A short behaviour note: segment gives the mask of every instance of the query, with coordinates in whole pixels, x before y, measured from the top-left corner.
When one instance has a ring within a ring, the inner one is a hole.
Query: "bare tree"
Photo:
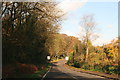
[[[92,45],[91,38],[93,38],[94,30],[95,30],[96,22],[94,20],[94,15],[86,15],[82,17],[81,22],[81,27],[83,28],[84,32],[83,36],[82,34],[84,45],[85,43],[86,48],[85,61],[87,62],[88,61],[89,49],[90,45]]]

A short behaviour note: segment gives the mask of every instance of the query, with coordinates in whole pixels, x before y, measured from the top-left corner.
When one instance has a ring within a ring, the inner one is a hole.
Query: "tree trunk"
[[[88,60],[88,46],[86,49],[86,55],[85,62],[89,61]]]

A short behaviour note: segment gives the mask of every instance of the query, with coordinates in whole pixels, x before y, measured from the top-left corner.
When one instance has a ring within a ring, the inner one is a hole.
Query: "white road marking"
[[[79,80],[75,77],[71,76],[73,78],[77,80]]]
[[[50,68],[42,78],[41,80],[43,80],[50,71],[52,67],[52,65]]]

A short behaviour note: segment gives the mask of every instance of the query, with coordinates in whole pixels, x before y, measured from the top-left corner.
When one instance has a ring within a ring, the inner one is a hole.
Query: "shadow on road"
[[[99,78],[82,78],[78,79],[70,78],[46,78],[43,80],[102,80]]]
[[[58,62],[55,62],[52,64],[53,66],[50,71],[43,80],[105,80],[107,79],[95,78],[88,78],[81,76],[74,76],[71,74],[61,70],[61,68],[59,71],[58,67],[62,68],[58,65]]]

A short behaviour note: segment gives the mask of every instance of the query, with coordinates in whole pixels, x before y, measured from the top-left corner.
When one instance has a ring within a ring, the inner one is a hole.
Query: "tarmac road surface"
[[[48,74],[47,72],[42,80],[110,80],[108,79],[104,79],[106,78],[102,77],[99,76],[86,73],[78,72],[71,70],[65,67],[64,66],[64,65],[66,61],[65,60],[61,60],[57,62],[54,62],[52,68],[51,67],[50,71],[48,71]]]

